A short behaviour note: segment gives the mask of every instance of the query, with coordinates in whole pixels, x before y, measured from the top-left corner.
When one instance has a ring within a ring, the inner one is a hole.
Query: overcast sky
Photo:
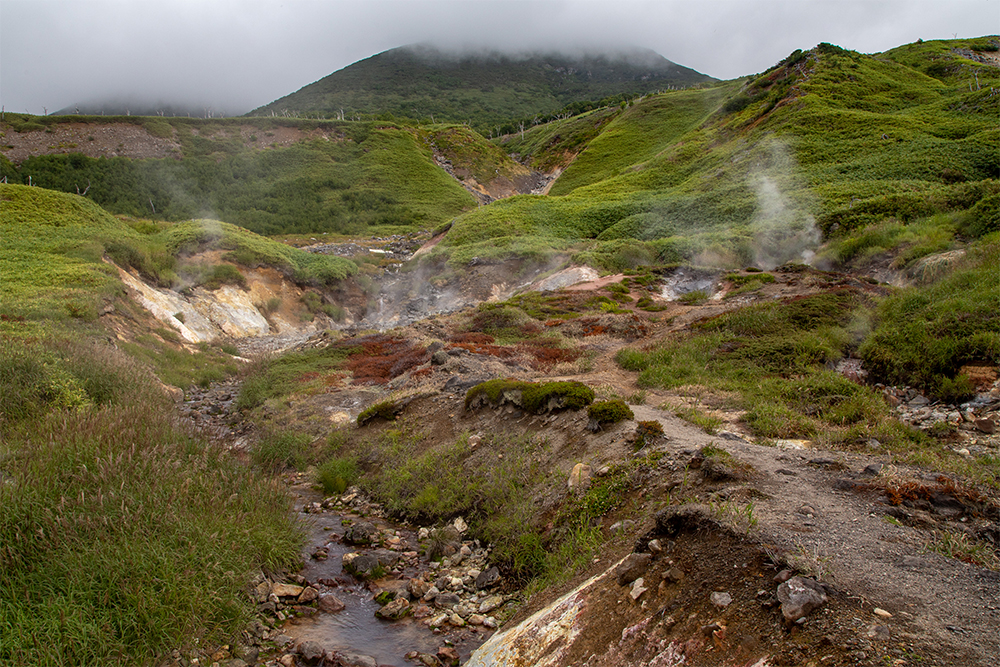
[[[125,97],[216,108],[239,114],[278,98],[356,61],[397,46],[425,42],[521,49],[550,49],[554,47],[631,45],[653,49],[668,59],[717,78],[728,79],[765,70],[797,48],[808,49],[823,41],[869,54],[914,41],[1000,33],[1000,0],[603,0],[395,0],[0,0],[0,103],[9,111],[43,114],[79,103]]]

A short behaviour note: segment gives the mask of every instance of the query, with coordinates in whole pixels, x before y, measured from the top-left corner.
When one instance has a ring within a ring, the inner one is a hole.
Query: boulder
[[[346,605],[333,594],[320,595],[318,599],[317,606],[320,611],[327,613],[335,613],[345,609]]]
[[[477,589],[481,589],[493,587],[500,581],[501,577],[499,570],[496,566],[494,566],[482,572],[476,577],[475,584]]]
[[[362,521],[349,526],[345,531],[343,539],[347,544],[356,545],[369,545],[378,541],[379,530],[371,523]]]
[[[652,560],[652,555],[648,553],[633,553],[628,556],[616,567],[615,572],[618,584],[622,586],[630,584],[637,579],[645,574]]]
[[[385,605],[375,612],[375,616],[388,620],[398,620],[404,617],[412,611],[410,603],[403,598],[396,598]]]
[[[796,623],[801,621],[813,611],[827,602],[827,595],[822,585],[812,579],[799,576],[795,576],[779,585],[777,589],[777,596],[781,604],[781,611],[787,623]]]
[[[323,661],[325,653],[324,648],[318,642],[312,641],[305,641],[298,645],[297,651],[298,655],[308,664],[318,664]]]

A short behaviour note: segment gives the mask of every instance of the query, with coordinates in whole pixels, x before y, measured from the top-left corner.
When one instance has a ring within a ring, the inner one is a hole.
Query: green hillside
[[[65,116],[38,118],[9,114],[0,131],[10,137],[30,133],[45,137],[76,124],[85,123],[91,138],[100,132],[139,127],[175,147],[175,157],[136,159],[122,156],[94,157],[81,152],[89,146],[73,143],[61,148],[57,144],[14,165],[0,157],[0,168],[9,183],[29,183],[69,193],[82,191],[89,182],[88,197],[112,213],[175,221],[199,217],[217,218],[262,234],[333,232],[361,234],[374,227],[432,227],[475,205],[475,200],[458,182],[434,164],[431,148],[415,129],[388,123],[291,121],[264,119],[195,120],[175,118],[85,118]]]
[[[0,315],[31,320],[96,320],[102,301],[114,299],[124,291],[115,268],[101,259],[106,255],[122,266],[134,268],[150,281],[169,287],[212,280],[213,268],[187,262],[188,255],[208,249],[225,249],[224,260],[246,266],[274,266],[301,283],[333,284],[357,272],[357,265],[343,258],[308,253],[268,240],[233,225],[207,220],[192,220],[174,224],[115,218],[88,199],[37,187],[0,184],[0,231],[4,240],[0,250]]]
[[[503,144],[533,164],[557,164],[567,150],[563,138],[584,137],[584,147],[555,183],[548,197],[518,197],[458,217],[439,251],[458,263],[471,256],[505,257],[584,240],[595,242],[577,257],[617,270],[631,264],[699,259],[731,266],[772,265],[801,257],[803,251],[817,246],[822,234],[835,236],[891,218],[905,224],[937,214],[948,214],[952,235],[976,236],[996,229],[1000,170],[1000,98],[990,91],[1000,83],[1000,68],[981,54],[992,54],[999,40],[993,37],[909,45],[885,54],[863,55],[826,44],[796,53],[763,74],[701,90],[668,92],[651,96],[610,118],[594,113],[536,128]],[[945,72],[939,79],[924,71]]]
[[[508,55],[497,53],[455,55],[427,46],[411,46],[389,50],[353,64],[276,101],[252,111],[250,116],[277,115],[336,117],[375,116],[469,123],[484,135],[517,119],[528,119],[556,112],[574,103],[618,96],[633,96],[673,87],[686,87],[713,81],[710,77],[673,63],[649,50],[634,49],[617,53],[588,55],[542,54]]]

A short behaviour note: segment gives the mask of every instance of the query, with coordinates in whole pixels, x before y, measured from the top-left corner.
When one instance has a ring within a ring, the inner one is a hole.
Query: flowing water
[[[323,594],[331,593],[347,606],[344,610],[332,614],[320,612],[311,617],[293,618],[285,622],[281,631],[295,641],[317,641],[324,649],[363,654],[375,658],[381,666],[403,667],[410,664],[403,658],[410,650],[433,654],[448,641],[458,650],[464,662],[475,648],[488,638],[489,633],[474,628],[452,629],[437,634],[417,619],[410,617],[397,621],[384,621],[374,615],[379,606],[373,599],[381,589],[402,589],[408,579],[418,574],[416,567],[407,567],[395,581],[384,579],[369,585],[345,574],[342,568],[342,556],[348,552],[365,550],[342,543],[339,538],[344,534],[343,518],[355,519],[359,517],[329,511],[323,514],[299,514],[307,531],[307,542],[304,548],[305,564],[299,572]],[[294,489],[298,507],[322,499],[310,489],[301,486]],[[310,556],[319,547],[327,548],[329,556],[326,560],[316,560]],[[416,535],[401,529],[400,536],[410,545],[417,545]],[[377,525],[384,528],[387,523],[379,521]]]

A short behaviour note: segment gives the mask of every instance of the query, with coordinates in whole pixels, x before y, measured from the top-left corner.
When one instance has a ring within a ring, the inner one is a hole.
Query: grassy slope
[[[1000,83],[1000,71],[947,52],[957,74],[938,80],[887,55],[870,57],[823,44],[810,52],[795,54],[762,75],[709,90],[672,92],[648,98],[606,125],[556,183],[552,192],[566,194],[504,203],[518,210],[503,213],[486,209],[468,213],[456,220],[444,247],[476,244],[481,251],[497,238],[503,248],[512,216],[519,222],[520,245],[530,245],[524,237],[597,239],[596,254],[580,256],[610,266],[626,241],[647,241],[638,257],[665,261],[698,255],[737,265],[757,262],[772,264],[792,259],[819,240],[813,221],[826,231],[858,227],[893,216],[906,222],[935,213],[967,209],[998,192],[998,98],[967,90],[971,68],[976,69],[982,86]],[[545,151],[559,150],[555,128],[537,129],[521,145],[533,151],[527,159],[543,163],[552,158]],[[577,119],[554,125],[572,132]],[[956,40],[949,47],[965,48],[969,40]],[[929,42],[927,49],[942,50]]]
[[[128,119],[114,121],[142,125],[150,134],[178,141],[183,158],[136,160],[120,157],[94,159],[78,154],[32,156],[18,166],[3,164],[9,183],[26,183],[30,174],[34,185],[75,193],[79,183],[92,183],[87,196],[113,213],[169,220],[215,217],[260,233],[364,233],[366,229],[387,225],[430,228],[475,205],[473,197],[434,164],[429,150],[416,138],[416,131],[385,123],[343,123],[265,119],[232,119],[209,121],[182,119]],[[290,127],[301,132],[301,140],[290,145],[261,150],[256,143]],[[34,120],[11,115],[10,131],[38,131],[57,122],[81,122],[80,117],[45,118],[46,124],[34,129]],[[99,126],[110,119],[83,119]],[[243,138],[243,127],[255,133]]]
[[[142,233],[114,218],[84,198],[23,186],[0,186],[0,276],[0,508],[0,663],[44,665],[148,665],[198,636],[205,643],[230,641],[245,625],[255,611],[244,590],[254,571],[291,567],[298,559],[299,533],[291,521],[287,498],[275,483],[254,473],[234,458],[177,427],[170,402],[147,369],[109,343],[108,333],[96,321],[95,303],[122,291],[115,272],[100,260],[106,243],[140,252],[149,250]],[[185,235],[160,242],[180,247]],[[192,366],[206,368],[204,356]]]
[[[0,227],[5,242],[0,250],[0,312],[7,316],[34,319],[96,319],[99,302],[124,293],[115,268],[101,260],[106,253],[122,265],[134,267],[150,279],[168,286],[178,280],[177,273],[183,266],[183,255],[214,248],[228,250],[226,258],[238,264],[275,266],[302,283],[332,284],[358,271],[355,264],[342,258],[311,254],[274,242],[237,227],[215,221],[198,220],[174,224],[118,220],[86,198],[39,188],[16,185],[0,185]]]

